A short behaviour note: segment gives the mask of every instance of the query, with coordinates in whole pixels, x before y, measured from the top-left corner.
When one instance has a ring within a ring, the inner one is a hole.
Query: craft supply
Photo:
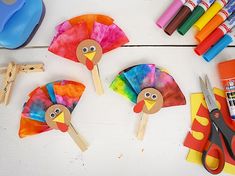
[[[209,114],[205,99],[202,93],[192,93],[190,97],[191,115],[191,120],[192,122],[191,129],[188,133],[184,142],[184,146],[190,149],[186,159],[191,163],[202,165],[202,153],[208,141],[211,126]],[[229,113],[225,96],[224,91],[214,87],[213,91],[217,102],[217,104],[220,108],[221,112],[226,123],[232,130],[235,130],[235,121],[232,120]],[[225,161],[226,161],[225,166],[223,172],[228,173],[234,175],[235,173],[235,160],[232,159],[228,153],[226,147],[224,147]],[[212,169],[218,165],[218,155],[216,151],[211,151],[207,159],[207,163]],[[222,139],[223,146],[226,145]]]
[[[215,44],[227,33],[231,31],[231,30],[235,25],[235,14],[234,14],[227,19],[229,20],[227,20],[221,25],[213,32],[203,41],[196,47],[194,51],[199,55],[201,55],[208,51],[211,47]]]
[[[19,135],[21,138],[37,134],[48,131],[53,129],[58,130],[64,133],[68,132],[69,134],[82,151],[87,150],[88,146],[81,135],[77,131],[71,123],[71,114],[79,101],[86,87],[82,84],[74,81],[63,80],[50,83],[44,86],[36,88],[34,91],[29,94],[29,99],[24,105],[21,117],[20,127],[19,131]]]
[[[235,16],[233,13],[235,9],[235,0],[231,0],[233,1],[229,1],[229,3],[209,22],[208,23],[195,37],[199,43],[200,42],[201,42],[208,36],[219,26],[230,16],[230,19],[234,18],[229,15]],[[233,21],[235,20],[231,20],[229,21]]]
[[[179,27],[178,31],[181,35],[185,35],[188,31],[194,24],[208,9],[213,3],[216,0],[202,0],[200,4],[196,7],[192,13],[184,23]]]
[[[123,31],[115,24],[113,19],[107,16],[101,15],[87,14],[89,15],[84,15],[73,18],[64,22],[57,27],[57,33],[54,38],[48,50],[53,53],[64,58],[77,62],[81,62],[82,64],[86,65],[87,69],[91,71],[93,80],[97,94],[101,95],[104,92],[99,73],[98,64],[102,57],[102,55],[125,44],[129,41]]]
[[[10,49],[15,49],[27,44],[33,37],[40,25],[44,17],[45,12],[44,5],[42,1],[43,0],[16,0],[18,1],[12,0],[1,0],[0,3],[0,10],[1,14],[0,21],[0,46]]]
[[[224,89],[226,96],[228,106],[230,114],[232,119],[235,120],[235,60],[233,60],[235,59],[219,63],[218,65],[218,69],[221,81],[224,88]]]
[[[160,28],[164,28],[169,22],[177,13],[182,6],[183,6],[186,1],[187,0],[173,0],[171,4],[170,5],[161,16],[161,18],[160,16],[156,23]]]
[[[16,0],[18,1],[12,0],[9,1],[5,0],[1,0],[0,3],[1,14],[0,17],[0,32],[2,31],[6,23],[11,17],[11,16],[19,10],[24,5],[25,1],[26,0]]]
[[[230,44],[234,41],[235,37],[235,28],[233,28],[232,32],[227,34],[217,43],[209,50],[203,55],[203,58],[207,61],[209,62],[210,61],[213,59],[221,52]]]
[[[169,74],[162,70],[158,68],[156,68],[154,64],[141,64],[128,68],[120,73],[114,80],[111,85],[110,88],[114,91],[122,95],[135,104],[133,111],[136,113],[142,113],[136,136],[139,140],[143,140],[148,120],[149,115],[158,112],[162,107],[166,107],[182,105],[186,104],[185,98],[183,94],[175,81]]]
[[[15,64],[14,62],[10,62],[7,67],[0,67],[0,74],[4,74],[4,78],[2,90],[1,88],[0,93],[0,103],[4,103],[4,105],[8,105],[13,87],[13,85],[18,74],[21,73],[41,72],[45,71],[44,70],[44,65],[42,64]]]
[[[202,0],[188,0],[180,10],[178,13],[173,19],[167,26],[164,31],[169,35],[172,35],[179,26],[187,19],[194,9],[200,2]]]
[[[221,173],[224,168],[225,162],[225,154],[224,152],[221,138],[222,136],[226,143],[226,147],[228,151],[230,156],[234,159],[235,159],[235,132],[230,129],[227,125],[224,119],[222,114],[217,105],[216,99],[211,85],[209,80],[207,76],[206,75],[205,83],[200,77],[200,83],[203,94],[205,98],[208,109],[209,110],[211,127],[208,143],[206,145],[202,155],[202,163],[206,170],[212,174],[217,174]],[[212,151],[217,152],[218,156],[218,164],[215,168],[211,168],[208,164],[207,161],[207,157],[210,155],[208,154]]]
[[[197,30],[201,31],[208,22],[228,3],[228,0],[216,0],[212,5],[205,13],[195,24],[196,25],[194,25]]]

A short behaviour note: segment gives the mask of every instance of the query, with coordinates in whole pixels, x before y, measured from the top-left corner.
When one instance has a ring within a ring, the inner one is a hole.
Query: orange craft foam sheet
[[[202,93],[196,93],[191,95],[191,108],[192,124],[191,131],[188,133],[184,142],[184,146],[188,147],[190,150],[187,157],[187,161],[194,162],[192,163],[202,164],[201,159],[202,161],[202,153],[208,140],[210,133],[210,126],[209,113],[204,97]],[[215,88],[214,91],[218,106],[220,109],[222,113],[226,123],[232,130],[235,130],[235,121],[232,120],[229,113],[227,106],[227,104],[224,92],[222,90]],[[224,172],[232,174],[235,174],[235,162],[230,156],[226,148],[224,141],[221,136],[221,140],[223,144],[223,149],[225,154],[226,164],[225,162]],[[217,153],[212,151],[209,155],[208,162],[212,167],[217,165],[218,159],[217,161],[218,156]]]

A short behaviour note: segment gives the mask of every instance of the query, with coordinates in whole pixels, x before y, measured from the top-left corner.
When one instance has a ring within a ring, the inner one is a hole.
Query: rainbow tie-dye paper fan
[[[24,105],[23,110],[21,116],[19,135],[22,138],[28,136],[33,135],[47,131],[52,129],[47,125],[45,118],[45,114],[47,109],[52,105],[59,104],[63,105],[72,113],[84,91],[86,87],[82,84],[74,81],[62,80],[64,81],[57,81],[35,89],[32,93],[30,93],[28,101]]]
[[[123,71],[115,78],[110,86],[111,89],[130,100],[131,102],[136,103],[137,101],[138,94],[144,89],[149,88],[154,88],[158,90],[162,95],[164,100],[163,107],[168,107],[172,106],[185,105],[186,101],[184,96],[178,85],[175,81],[174,78],[162,69],[158,68],[153,64],[140,64],[142,65],[137,65],[126,69]]]

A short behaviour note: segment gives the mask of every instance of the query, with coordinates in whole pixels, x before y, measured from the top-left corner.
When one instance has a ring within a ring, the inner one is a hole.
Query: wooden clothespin
[[[10,62],[7,67],[1,67],[0,70],[0,74],[4,74],[3,87],[1,91],[0,89],[0,103],[5,103],[3,104],[8,105],[10,98],[11,93],[13,85],[18,73],[24,73],[39,72],[43,72],[44,70],[44,64],[15,64],[14,62]]]

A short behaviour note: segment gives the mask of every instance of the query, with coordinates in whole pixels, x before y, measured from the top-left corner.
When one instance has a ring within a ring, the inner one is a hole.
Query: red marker
[[[197,55],[202,55],[206,52],[216,43],[227,33],[231,31],[231,30],[235,25],[235,14],[233,14],[221,25],[212,33],[202,42],[194,49],[196,50],[194,50]]]

